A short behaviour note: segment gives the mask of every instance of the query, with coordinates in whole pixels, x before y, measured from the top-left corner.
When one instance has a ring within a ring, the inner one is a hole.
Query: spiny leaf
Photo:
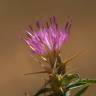
[[[86,50],[81,50],[81,51],[70,57],[66,60],[62,63],[64,64],[67,64],[68,63],[78,56]]]
[[[80,96],[87,90],[89,86],[84,86],[80,91],[79,89],[79,93],[78,91],[74,96]]]
[[[80,54],[83,53],[85,50],[81,50],[81,51],[70,57],[68,59],[61,63],[60,63],[60,65],[57,67],[57,70],[61,69],[62,67],[64,72],[63,73],[65,73],[66,70],[66,64],[71,62],[70,61],[72,61],[73,59],[80,55]],[[61,73],[62,73],[62,72]]]
[[[39,72],[27,73],[23,75],[29,75],[36,74],[47,73],[47,71],[41,71]]]

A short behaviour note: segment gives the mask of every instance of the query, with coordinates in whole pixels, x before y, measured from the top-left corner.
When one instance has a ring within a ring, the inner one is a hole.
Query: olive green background
[[[28,47],[25,44],[21,38],[26,30],[28,25],[31,24],[35,27],[35,22],[38,20],[43,19],[44,21],[48,20],[49,17],[55,15],[58,19],[59,25],[64,24],[70,17],[72,20],[72,25],[70,39],[67,44],[66,43],[62,49],[62,53],[61,54],[63,58],[62,57],[63,60],[69,57],[79,51],[83,49],[87,50],[81,55],[77,58],[73,60],[71,64],[68,65],[67,70],[69,73],[72,72],[79,72],[82,78],[96,78],[96,0],[0,0],[0,96],[24,96],[24,92],[27,91],[30,93],[34,93],[38,89],[39,89],[46,76],[46,73],[44,76],[40,75],[36,75],[24,76],[25,73],[38,71],[42,70],[41,66],[40,65],[39,59],[36,59],[37,57],[31,54]],[[85,96],[96,96],[96,85],[94,85],[87,90],[89,91],[86,91]]]

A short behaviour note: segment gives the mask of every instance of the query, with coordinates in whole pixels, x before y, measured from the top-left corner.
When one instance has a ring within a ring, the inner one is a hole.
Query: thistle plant
[[[91,84],[95,84],[96,82],[96,80],[88,79],[84,79],[80,78],[79,74],[78,73],[74,73],[70,74],[66,72],[66,66],[72,59],[78,55],[78,54],[75,55],[65,61],[63,61],[61,60],[60,51],[62,47],[68,39],[70,35],[71,21],[66,22],[65,26],[61,27],[58,26],[55,16],[51,17],[50,19],[48,23],[47,21],[45,25],[38,21],[36,24],[38,28],[37,31],[33,30],[34,29],[30,26],[29,25],[30,30],[26,32],[26,34],[24,38],[24,40],[26,43],[30,48],[33,54],[39,55],[41,58],[46,64],[43,65],[43,68],[44,70],[40,72],[31,73],[27,73],[26,75],[31,74],[37,74],[44,73],[48,74],[48,77],[46,81],[40,90],[39,90],[33,95],[31,96],[72,96],[71,92],[76,89],[79,88],[79,91],[73,96],[81,96]]]

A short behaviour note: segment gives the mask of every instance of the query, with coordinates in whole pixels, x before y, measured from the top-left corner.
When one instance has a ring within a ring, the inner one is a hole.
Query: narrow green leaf
[[[80,87],[84,85],[86,85],[86,83],[84,82],[78,82],[80,81],[72,83],[70,85],[69,84],[67,88],[70,89],[74,89]]]
[[[83,79],[81,80],[77,81],[79,82],[70,83],[67,88],[70,89],[79,88],[77,87],[82,87],[84,85],[96,84],[96,80],[88,79]]]
[[[80,91],[79,89],[79,93],[78,91],[74,96],[80,96],[86,91],[89,86],[84,86]]]
[[[67,84],[68,86],[70,82],[75,82],[73,81],[77,82],[75,81],[79,80],[79,75],[77,74],[67,74],[69,75],[65,75],[63,81],[62,79],[62,84],[66,86]]]
[[[95,84],[96,82],[96,80],[94,79],[84,79],[79,82],[83,83],[92,84]]]
[[[70,92],[69,89],[66,93],[65,91],[62,96],[70,96]]]

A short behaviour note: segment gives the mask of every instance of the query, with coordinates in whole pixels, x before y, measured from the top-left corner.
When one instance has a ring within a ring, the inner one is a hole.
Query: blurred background
[[[67,70],[69,73],[72,72],[76,72],[80,73],[81,77],[84,78],[92,78],[92,79],[96,78],[96,0],[0,0],[0,95],[3,96],[24,96],[24,92],[26,91],[32,94],[36,92],[42,85],[44,81],[45,77],[46,74],[42,75],[36,75],[24,76],[25,73],[34,72],[42,70],[41,65],[40,67],[39,59],[30,52],[28,47],[25,44],[20,38],[21,38],[28,27],[29,24],[33,25],[35,29],[35,22],[42,19],[45,21],[49,19],[50,16],[56,16],[60,25],[67,21],[69,19],[67,18],[72,18],[72,24],[70,40],[63,46],[61,55],[63,60],[83,49],[84,49],[88,50],[86,51],[81,55],[77,58],[72,61],[71,64],[68,65]],[[92,85],[86,92],[84,96],[95,96],[96,94],[96,85]]]

